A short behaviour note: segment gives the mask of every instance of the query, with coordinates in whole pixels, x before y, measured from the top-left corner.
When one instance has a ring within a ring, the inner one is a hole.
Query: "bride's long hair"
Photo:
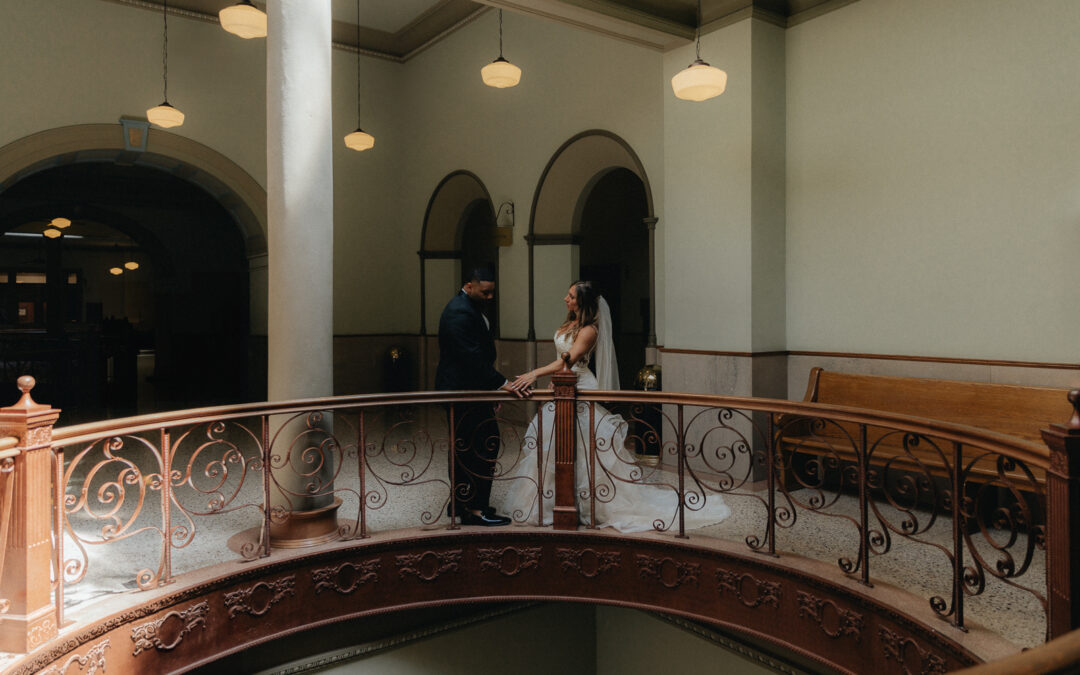
[[[568,333],[575,339],[581,329],[587,326],[598,324],[599,306],[599,295],[589,281],[580,280],[573,283],[572,287],[575,291],[575,296],[578,307],[577,313],[572,311],[568,312],[567,318],[557,331],[561,334]]]

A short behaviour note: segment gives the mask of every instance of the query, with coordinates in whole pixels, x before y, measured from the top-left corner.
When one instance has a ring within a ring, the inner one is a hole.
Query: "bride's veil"
[[[598,382],[598,388],[602,390],[618,390],[620,386],[617,362],[612,337],[612,324],[609,306],[601,295],[598,299],[599,310],[598,321],[598,334],[595,352],[595,369]]]

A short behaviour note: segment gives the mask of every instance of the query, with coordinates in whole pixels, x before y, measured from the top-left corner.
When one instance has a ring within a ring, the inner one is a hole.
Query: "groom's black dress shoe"
[[[475,514],[467,510],[461,514],[461,525],[467,525],[492,526],[500,526],[507,525],[511,522],[510,518],[496,514],[493,509],[484,509],[480,514]]]

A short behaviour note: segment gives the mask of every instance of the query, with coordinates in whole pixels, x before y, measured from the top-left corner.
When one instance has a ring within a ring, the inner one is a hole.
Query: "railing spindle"
[[[953,530],[953,572],[952,587],[953,607],[953,625],[963,630],[964,622],[963,563],[964,559],[963,542],[964,530],[966,526],[963,507],[963,478],[962,474],[963,452],[963,447],[961,443],[953,442],[952,498],[951,511]]]
[[[66,493],[63,479],[64,457],[64,451],[62,447],[56,447],[52,450],[54,471],[53,480],[54,540],[54,549],[53,564],[55,572],[54,593],[56,608],[57,626],[64,626],[64,607],[65,585],[63,564],[64,560],[64,544],[65,522],[66,515],[64,497]]]
[[[366,503],[366,442],[365,411],[361,409],[358,416],[358,433],[357,450],[360,502],[359,506],[360,526],[360,530],[359,534],[361,538],[368,538],[366,520],[367,516]]]
[[[272,514],[271,495],[271,463],[269,421],[269,415],[261,415],[261,450],[263,466],[263,518],[261,544],[262,552],[260,557],[268,557],[270,553],[270,531]]]
[[[543,403],[538,408],[538,412],[536,416],[537,430],[536,440],[537,446],[535,452],[537,468],[538,512],[538,524],[544,524],[544,519],[543,515],[544,509],[544,482],[545,478],[544,463],[544,451],[545,447],[544,442],[542,421],[543,419]]]
[[[596,490],[597,476],[596,472],[597,456],[596,432],[595,419],[595,402],[589,402],[589,427],[590,431],[589,446],[589,484],[590,506],[590,528],[595,530],[597,526],[596,515]],[[613,490],[617,486],[613,486]]]
[[[677,445],[678,505],[678,538],[687,538],[685,532],[685,477],[686,459],[684,417],[684,406],[679,403],[677,413]]]
[[[777,468],[775,458],[777,443],[776,437],[779,432],[775,428],[775,414],[768,414],[767,419],[767,429],[768,433],[766,463],[767,501],[766,536],[768,545],[768,554],[776,556],[775,529],[775,500],[777,480],[776,472]]]
[[[162,511],[163,533],[162,565],[157,585],[161,586],[171,582],[171,551],[172,547],[171,540],[171,532],[172,457],[170,433],[164,427],[161,431],[161,445],[163,474],[162,479]]]
[[[859,494],[860,524],[860,550],[861,583],[867,586],[872,586],[869,579],[869,559],[870,533],[867,483],[868,475],[868,461],[867,428],[865,424],[860,424],[857,472],[859,484],[858,488]]]
[[[449,513],[450,519],[449,530],[459,529],[456,523],[456,501],[455,497],[456,487],[456,459],[455,424],[454,403],[448,405],[448,471],[450,483]]]

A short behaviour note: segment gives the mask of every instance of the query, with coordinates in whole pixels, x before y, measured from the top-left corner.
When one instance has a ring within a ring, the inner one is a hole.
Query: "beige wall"
[[[482,85],[478,70],[498,55],[497,13],[488,12],[403,66],[405,94],[399,111],[406,139],[400,160],[409,168],[396,192],[402,215],[396,254],[381,264],[393,267],[406,298],[416,297],[420,233],[425,207],[438,182],[453,169],[472,170],[485,184],[495,205],[507,200],[515,202],[513,245],[499,249],[499,313],[502,338],[525,338],[528,330],[528,255],[524,236],[528,234],[531,203],[543,169],[556,150],[573,135],[592,128],[606,129],[625,139],[641,159],[650,180],[657,209],[662,209],[663,161],[661,54],[548,21],[510,12],[504,12],[504,56],[524,70],[519,86],[499,91]],[[537,271],[536,305],[538,314],[564,311],[560,302],[574,273],[568,269],[557,277]],[[401,310],[387,306],[387,330],[416,330],[415,311],[397,318]],[[537,324],[537,337],[545,340],[554,329],[546,315]],[[446,300],[457,289],[445,290]]]
[[[1080,4],[1069,0],[1026,2],[974,0],[864,0],[787,30],[787,332],[789,349],[1062,362],[1078,362],[1080,287],[1072,281],[1080,248],[1080,151],[1080,92],[1073,67],[1080,57]]]
[[[664,104],[665,209],[656,232],[665,240],[665,322],[658,325],[658,340],[667,347],[747,351],[751,350],[751,226],[751,21],[744,21],[702,36],[702,57],[728,72],[727,90],[722,96],[698,104],[674,98],[669,79],[695,59],[692,45],[665,54],[661,93]]]
[[[759,21],[744,20],[703,36],[702,54],[729,73],[728,91],[700,105],[674,99],[668,79],[694,59],[691,45],[662,54],[529,16],[505,12],[505,53],[525,70],[521,86],[504,91],[483,87],[477,71],[496,54],[497,16],[489,11],[404,65],[365,57],[361,61],[362,125],[377,137],[374,150],[359,154],[346,150],[339,138],[355,127],[356,55],[334,51],[335,334],[414,334],[418,328],[420,230],[425,206],[440,179],[457,168],[475,172],[498,203],[511,199],[517,206],[512,246],[500,249],[500,318],[503,338],[522,339],[527,332],[527,234],[531,202],[544,165],[563,142],[580,131],[596,127],[617,133],[638,153],[650,180],[657,216],[658,338],[667,348],[743,352],[779,349],[1076,363],[1080,293],[1071,276],[1080,242],[1080,203],[1074,197],[1080,173],[1080,127],[1074,122],[1080,94],[1069,66],[1079,55],[1080,6],[1069,0],[1028,2],[862,0],[784,31]],[[5,95],[0,97],[0,146],[51,128],[141,116],[160,99],[160,13],[108,2],[41,0],[5,6],[6,39],[0,42]],[[189,115],[177,133],[219,151],[265,185],[265,42],[237,40],[213,24],[173,16],[170,20],[170,100]],[[540,253],[537,273],[537,338],[546,339],[562,314],[561,299],[573,266]],[[429,286],[429,320],[455,289]],[[665,388],[699,390],[703,384],[666,377]],[[726,389],[741,378],[714,370]],[[436,284],[456,282],[437,273]]]

